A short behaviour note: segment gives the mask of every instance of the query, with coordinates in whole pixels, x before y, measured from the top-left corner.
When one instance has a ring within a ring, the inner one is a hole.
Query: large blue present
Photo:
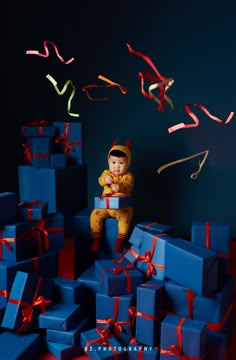
[[[57,121],[52,124],[56,127],[56,135],[55,144],[59,152],[60,151],[64,151],[66,156],[66,160],[68,164],[73,164],[82,165],[84,162],[84,156],[83,133],[83,126],[82,122],[59,122]]]
[[[137,288],[137,310],[136,317],[135,334],[135,338],[137,342],[142,344],[151,346],[155,346],[159,345],[160,341],[160,325],[163,315],[164,291],[164,281],[160,280],[153,279],[144,283]]]
[[[17,198],[16,193],[12,192],[2,192],[4,193],[0,193],[0,226],[12,223],[16,221],[17,213]]]
[[[160,233],[150,230],[143,230],[136,227],[135,233],[139,233],[141,237],[142,235],[141,241],[139,246],[133,245],[128,249],[124,257],[131,262],[136,260],[136,266],[145,274],[145,278],[148,279],[152,278],[156,279],[163,280],[165,276],[165,256],[166,242],[173,239],[173,237],[164,233]],[[140,234],[141,230],[142,234]]]
[[[99,197],[95,197],[94,200],[94,208],[107,209],[118,209],[123,208],[132,207],[132,201],[131,197],[125,196],[107,196],[101,197],[103,196]]]
[[[38,321],[40,313],[45,312],[47,307],[51,304],[53,293],[53,281],[49,279],[19,271],[16,274],[9,296],[1,327],[17,330],[19,332],[31,332],[37,330],[39,322]]]
[[[29,258],[32,254],[34,243],[31,239],[27,239],[26,235],[28,231],[31,227],[31,223],[19,221],[14,223],[3,226],[1,230],[0,243],[0,260],[14,261],[14,262],[22,260]]]
[[[86,207],[87,199],[87,169],[86,165],[68,166],[62,169],[38,168],[28,165],[18,165],[18,172],[19,194],[20,202],[37,200],[48,203],[48,213],[62,212],[65,214],[69,214],[77,212]]]
[[[206,323],[195,320],[186,319],[186,318],[173,315],[168,315],[161,321],[161,330],[160,353],[160,360],[169,360],[173,358],[184,358],[184,354],[187,357],[192,357],[197,360],[197,359],[201,360],[206,354],[207,332]]]
[[[68,345],[76,345],[80,343],[80,333],[89,329],[89,323],[88,318],[84,318],[73,328],[69,330],[65,331],[63,331],[52,329],[46,329],[46,338],[48,342],[52,342],[57,343]]]
[[[3,360],[18,359],[31,360],[36,358],[41,351],[41,339],[40,334],[36,333],[28,334],[19,334],[8,331],[4,331],[4,332],[0,334],[0,350],[1,348],[0,357]]]
[[[69,279],[61,277],[58,276],[53,279],[55,286],[55,293],[54,297],[56,302],[66,303],[69,304],[84,304],[87,300],[85,297],[85,284],[76,280]]]
[[[33,121],[29,123],[28,123],[21,127],[21,132],[23,136],[28,137],[43,137],[41,136],[50,137],[54,137],[56,134],[56,129],[54,126],[47,124],[49,123],[45,120],[40,120],[42,121]]]
[[[208,329],[211,329],[215,331],[228,332],[232,331],[232,322],[228,321],[232,317],[234,293],[234,280],[232,277],[228,277],[223,288],[215,294],[207,297],[196,294],[188,288],[184,287],[173,281],[169,280],[165,282],[165,310],[170,313],[172,313],[192,319],[206,322]]]
[[[39,315],[39,327],[43,329],[51,329],[63,331],[68,331],[75,327],[82,318],[82,308],[80,304],[74,304],[55,303],[51,307],[47,308],[46,312]]]
[[[30,202],[22,202],[18,204],[18,215],[21,220],[25,220],[30,221],[40,220],[44,219],[47,215],[48,208],[48,204],[44,202],[39,202],[38,200],[34,200]]]
[[[100,284],[102,291],[106,294],[110,296],[116,296],[130,294],[135,294],[138,286],[142,284],[144,277],[142,272],[126,259],[121,257],[120,260],[95,260],[95,271],[96,277]]]
[[[50,167],[50,162],[51,164],[50,158],[53,151],[53,139],[49,137],[34,137],[30,139],[29,144],[31,152],[31,156],[32,160],[31,164],[32,166],[41,167]]]
[[[47,351],[51,354],[58,360],[70,360],[78,357],[83,354],[83,350],[80,345],[69,345],[51,342],[52,341],[47,341],[46,343],[46,347]]]
[[[158,347],[148,346],[139,343],[134,339],[133,338],[127,347],[126,347],[128,355],[128,359],[131,360],[138,360],[142,359],[143,360],[159,360],[160,352]]]
[[[213,294],[218,290],[218,276],[219,262],[216,253],[212,251],[183,239],[179,238],[169,239],[167,240],[165,250],[165,276],[170,279],[177,282],[179,284],[192,290],[199,295],[206,296]]]
[[[96,326],[98,327],[102,326],[102,327],[110,329],[122,345],[127,345],[132,337],[132,331],[134,331],[135,309],[134,310],[135,300],[135,296],[133,295],[109,296],[105,294],[99,293],[96,296]]]
[[[80,343],[85,352],[91,360],[110,360],[115,359],[120,360],[127,359],[127,353],[124,348],[113,334],[107,329],[102,328],[97,328],[91,329],[81,333],[80,339]]]

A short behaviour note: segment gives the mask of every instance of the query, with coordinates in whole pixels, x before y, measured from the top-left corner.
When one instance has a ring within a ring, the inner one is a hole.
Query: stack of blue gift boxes
[[[22,127],[23,143],[26,163],[18,166],[19,194],[8,192],[0,194],[0,315],[0,358],[7,360],[21,358],[26,360],[35,358],[44,348],[58,359],[65,360],[86,354],[92,359],[151,359],[170,360],[174,359],[215,360],[224,360],[232,331],[234,288],[233,278],[228,273],[230,234],[229,225],[200,221],[192,221],[191,241],[173,236],[171,227],[156,222],[146,221],[133,223],[128,242],[122,254],[116,253],[114,249],[117,233],[117,220],[112,218],[105,219],[103,239],[99,250],[95,255],[91,250],[90,216],[92,209],[87,208],[87,171],[83,156],[83,131],[81,123],[55,122],[51,125],[42,120],[40,123],[33,122]],[[59,276],[59,253],[65,246],[66,233],[73,234],[75,267],[74,280]],[[99,197],[95,197],[94,203],[97,207]]]

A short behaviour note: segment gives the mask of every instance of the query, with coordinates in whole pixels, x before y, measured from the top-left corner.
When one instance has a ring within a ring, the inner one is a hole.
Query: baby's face
[[[110,155],[108,161],[109,166],[109,170],[115,175],[121,175],[125,174],[128,168],[128,161],[126,157],[118,157]]]

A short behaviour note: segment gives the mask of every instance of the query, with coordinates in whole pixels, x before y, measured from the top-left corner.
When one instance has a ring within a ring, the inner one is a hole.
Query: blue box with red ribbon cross
[[[35,200],[28,202],[22,202],[18,204],[18,217],[22,220],[32,221],[45,219],[47,215],[48,208],[48,204],[45,202],[41,202],[35,199]]]
[[[34,121],[27,123],[23,126],[21,128],[21,134],[25,137],[54,137],[56,134],[56,130],[55,126],[49,124],[47,120],[42,120],[40,121]]]
[[[6,308],[2,322],[2,327],[15,330],[20,333],[36,331],[39,326],[39,317],[40,313],[44,313],[52,301],[54,285],[52,280],[35,275],[19,271],[18,271],[15,276],[14,280],[8,299]]]
[[[132,201],[131,197],[127,196],[101,196],[99,197],[95,197],[94,200],[94,208],[107,209],[119,209],[123,208],[132,207]]]
[[[131,294],[132,295],[109,296],[105,294],[99,293],[96,296],[96,327],[103,327],[111,330],[111,331],[116,337],[120,343],[124,346],[128,344],[131,338],[134,331],[135,319],[136,312],[135,301],[135,295]]]

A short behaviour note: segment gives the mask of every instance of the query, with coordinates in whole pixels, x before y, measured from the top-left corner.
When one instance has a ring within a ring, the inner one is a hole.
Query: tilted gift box
[[[82,122],[59,122],[57,121],[52,124],[56,127],[56,137],[54,141],[56,148],[60,151],[65,153],[66,157],[67,164],[73,164],[80,165],[84,164],[84,156],[83,133],[83,126]]]
[[[148,231],[136,228],[135,233],[138,232],[142,237],[139,246],[133,245],[128,249],[124,257],[131,262],[136,260],[136,264],[137,268],[141,270],[145,274],[145,278],[148,279],[154,278],[155,279],[163,280],[165,276],[165,256],[166,242],[173,239],[173,237],[164,233],[160,233],[150,230]],[[141,230],[142,234],[140,234]]]
[[[0,226],[12,223],[16,221],[17,215],[17,198],[16,193],[12,192],[2,192],[4,193],[0,193]]]
[[[169,225],[162,224],[154,221],[145,221],[147,220],[139,222],[135,225],[139,228],[145,230],[151,230],[153,231],[162,233],[171,230],[172,227]]]
[[[21,220],[31,221],[40,220],[44,219],[47,215],[48,208],[48,204],[45,202],[41,202],[35,199],[35,200],[28,202],[22,202],[18,204],[18,215]]]
[[[137,287],[137,297],[136,314],[135,337],[136,341],[139,343],[150,346],[158,346],[160,342],[160,326],[163,315],[164,291],[164,281],[152,279],[141,285]]]
[[[41,351],[41,339],[40,334],[35,333],[29,334],[19,334],[12,332],[8,331],[4,331],[4,332],[0,334],[0,347],[1,351],[0,356],[2,360],[18,359],[31,360],[36,358]]]
[[[135,294],[137,288],[143,281],[143,273],[127,260],[122,258],[122,261],[117,260],[95,260],[95,271],[96,277],[99,281],[102,291],[106,294],[110,296],[116,296],[130,294]]]
[[[160,353],[160,360],[170,360],[170,358],[176,358],[192,357],[197,360],[202,360],[206,355],[207,332],[206,323],[195,320],[186,319],[186,318],[173,315],[167,315],[161,323],[161,330]]]
[[[100,197],[95,197],[94,200],[94,208],[107,209],[119,209],[123,208],[132,207],[132,201],[131,197],[125,196],[102,196]]]
[[[54,298],[56,302],[58,302],[70,304],[84,304],[87,300],[85,297],[85,284],[77,281],[78,280],[74,280],[61,277],[55,277],[53,279],[55,286],[55,291]]]
[[[31,224],[28,222],[19,221],[14,223],[3,226],[0,232],[0,260],[14,261],[14,262],[23,260],[28,258],[32,255],[34,243],[32,240],[27,238],[27,233],[31,227]]]
[[[134,310],[135,300],[135,296],[133,295],[109,296],[105,294],[99,293],[96,296],[96,326],[110,329],[111,331],[116,337],[120,343],[124,346],[128,344],[132,336],[132,331],[134,331],[135,309]]]
[[[38,329],[39,322],[38,322],[40,313],[45,312],[47,307],[51,304],[53,293],[53,287],[54,285],[52,280],[24,272],[18,271],[15,276],[13,284],[9,296],[6,308],[2,322],[2,327],[17,330],[17,332],[31,332]]]
[[[87,318],[84,318],[77,324],[71,329],[66,331],[62,331],[53,329],[46,329],[46,338],[48,342],[53,342],[68,345],[76,345],[80,343],[80,333],[89,329],[89,322]]]
[[[94,328],[81,333],[80,339],[80,343],[85,352],[91,360],[110,360],[115,359],[120,360],[127,359],[127,353],[124,348],[112,333],[108,329],[100,328]]]
[[[54,137],[56,134],[56,129],[54,126],[47,124],[49,123],[45,120],[40,120],[42,121],[34,121],[27,123],[23,126],[21,128],[21,132],[23,136],[28,137],[39,137],[43,136],[50,137]]]
[[[206,296],[213,294],[218,290],[218,259],[216,253],[214,252],[180,238],[168,239],[165,249],[165,276],[170,279],[192,290],[199,295]]]
[[[66,331],[70,330],[78,324],[82,317],[82,308],[80,304],[74,304],[55,303],[51,307],[47,309],[45,313],[40,314],[39,319],[39,328],[59,330],[62,331]]]
[[[37,200],[48,203],[48,213],[62,212],[65,214],[71,214],[80,210],[86,207],[87,200],[86,196],[87,192],[87,169],[86,165],[68,166],[62,169],[38,168],[28,165],[18,165],[18,177],[20,202]]]
[[[207,328],[215,331],[228,332],[232,331],[232,322],[228,321],[232,316],[233,311],[234,289],[234,280],[232,277],[228,277],[223,288],[214,295],[208,296],[201,296],[196,294],[191,290],[176,283],[170,280],[165,282],[165,310],[170,313],[172,313],[192,319],[207,322]]]

